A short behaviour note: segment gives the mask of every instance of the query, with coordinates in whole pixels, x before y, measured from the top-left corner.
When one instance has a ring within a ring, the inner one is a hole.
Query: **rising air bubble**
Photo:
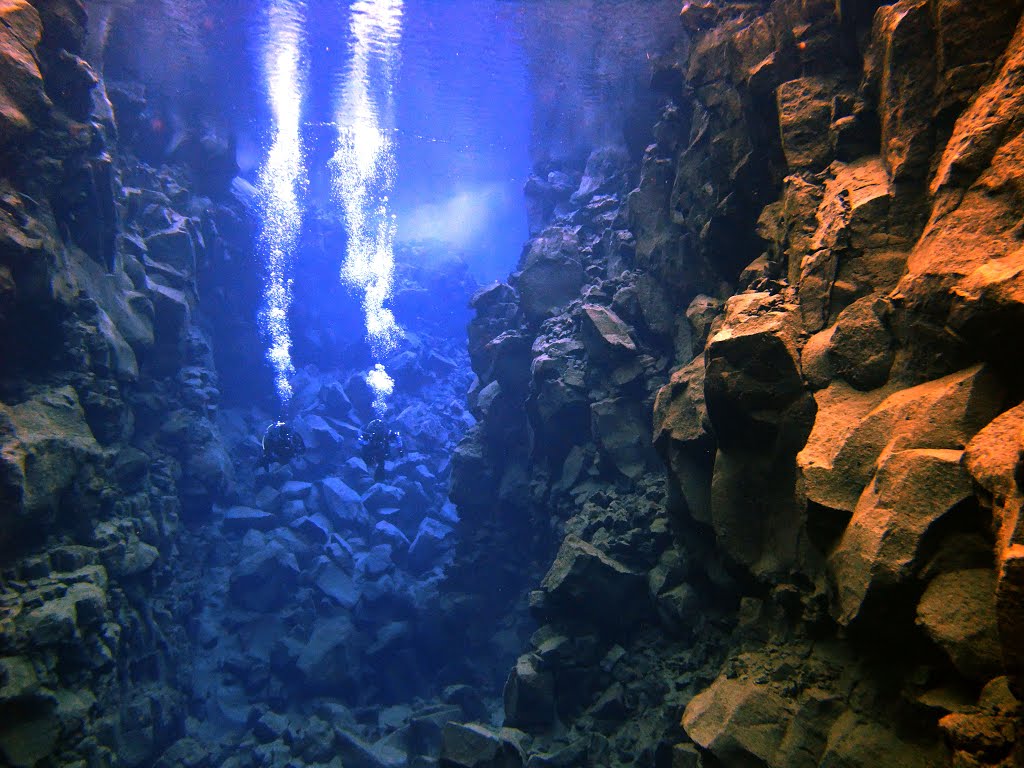
[[[332,159],[333,194],[342,211],[348,236],[347,253],[340,271],[341,279],[362,292],[367,337],[376,360],[394,349],[402,334],[393,314],[387,306],[393,288],[395,220],[389,209],[389,196],[394,184],[395,163],[392,136],[395,130],[393,96],[401,30],[402,0],[356,0],[351,9],[351,59],[337,98],[335,125],[338,131],[335,153]],[[395,384],[379,362],[366,378],[376,394],[375,408],[382,413]],[[374,380],[381,384],[380,390],[373,385]]]
[[[275,385],[282,408],[286,407],[293,393],[290,380],[295,371],[291,358],[291,337],[288,316],[292,295],[292,264],[302,222],[301,198],[306,182],[300,131],[300,121],[304,87],[302,26],[304,22],[304,4],[295,0],[274,0],[268,11],[268,29],[262,49],[263,73],[273,117],[269,149],[259,175],[257,187],[261,214],[258,248],[265,264],[263,306],[260,316],[261,328],[268,342],[267,358],[274,371]]]

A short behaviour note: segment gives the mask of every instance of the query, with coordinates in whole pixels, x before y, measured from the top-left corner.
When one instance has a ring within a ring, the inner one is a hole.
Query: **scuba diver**
[[[271,463],[287,464],[291,459],[301,456],[305,451],[306,447],[301,435],[282,421],[277,421],[268,426],[262,440],[262,455],[259,465],[268,469]]]
[[[368,467],[374,467],[374,478],[378,483],[384,479],[385,463],[392,455],[392,447],[396,448],[400,456],[404,454],[404,445],[399,432],[390,430],[382,419],[374,419],[365,426],[359,437],[359,441],[362,447],[362,456]]]

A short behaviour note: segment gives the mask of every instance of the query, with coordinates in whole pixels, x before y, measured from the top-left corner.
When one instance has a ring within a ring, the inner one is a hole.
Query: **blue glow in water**
[[[402,333],[390,308],[386,306],[393,290],[395,217],[391,212],[389,196],[394,185],[395,172],[394,121],[394,89],[399,57],[402,16],[402,0],[356,0],[351,9],[348,60],[340,85],[335,109],[336,147],[331,161],[333,196],[343,213],[348,239],[346,254],[341,270],[341,279],[362,291],[367,337],[377,363],[366,381],[375,393],[374,406],[382,414],[395,384],[378,360],[393,349]]]
[[[269,344],[267,357],[273,368],[277,393],[283,407],[293,395],[290,380],[295,371],[291,357],[291,335],[288,315],[292,293],[292,264],[302,224],[303,213],[301,199],[306,181],[301,136],[301,108],[305,87],[303,65],[303,46],[304,4],[295,0],[275,0],[267,11],[268,30],[263,49],[263,71],[273,119],[269,151],[260,172],[257,185],[262,215],[258,246],[265,262],[264,305],[261,314],[261,326]]]

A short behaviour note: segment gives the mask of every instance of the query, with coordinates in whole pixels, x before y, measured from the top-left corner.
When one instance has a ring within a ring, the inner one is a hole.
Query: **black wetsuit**
[[[397,448],[399,453],[404,453],[404,447],[399,433],[391,430],[379,418],[368,423],[360,435],[359,439],[362,446],[362,456],[368,468],[373,468],[376,481],[383,480],[385,462],[391,457],[393,448]]]
[[[305,451],[305,445],[302,436],[283,422],[275,422],[268,427],[263,437],[262,444],[263,453],[261,458],[260,465],[267,468],[273,462],[283,464],[287,463],[292,459],[302,455]]]

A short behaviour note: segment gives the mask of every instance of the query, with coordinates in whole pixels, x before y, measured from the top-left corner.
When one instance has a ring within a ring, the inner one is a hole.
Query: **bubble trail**
[[[386,399],[393,391],[394,383],[379,360],[394,348],[402,332],[387,305],[393,286],[395,219],[389,208],[389,195],[394,185],[394,84],[399,58],[399,44],[401,37],[402,0],[356,0],[351,7],[350,37],[351,60],[340,84],[334,123],[338,131],[335,153],[331,161],[333,195],[343,214],[348,237],[347,253],[340,272],[341,280],[362,290],[366,330],[376,363],[367,381],[375,393],[374,406],[379,415],[387,409]]]
[[[262,217],[258,240],[258,249],[265,262],[263,305],[260,317],[261,328],[268,342],[267,358],[273,368],[277,393],[283,409],[289,403],[292,393],[290,380],[295,371],[291,357],[291,338],[288,314],[292,298],[291,269],[302,222],[301,196],[305,188],[306,178],[300,133],[302,104],[305,85],[303,58],[304,3],[299,0],[273,0],[268,11],[268,30],[262,49],[263,69],[273,120],[269,151],[259,174],[257,186]]]

